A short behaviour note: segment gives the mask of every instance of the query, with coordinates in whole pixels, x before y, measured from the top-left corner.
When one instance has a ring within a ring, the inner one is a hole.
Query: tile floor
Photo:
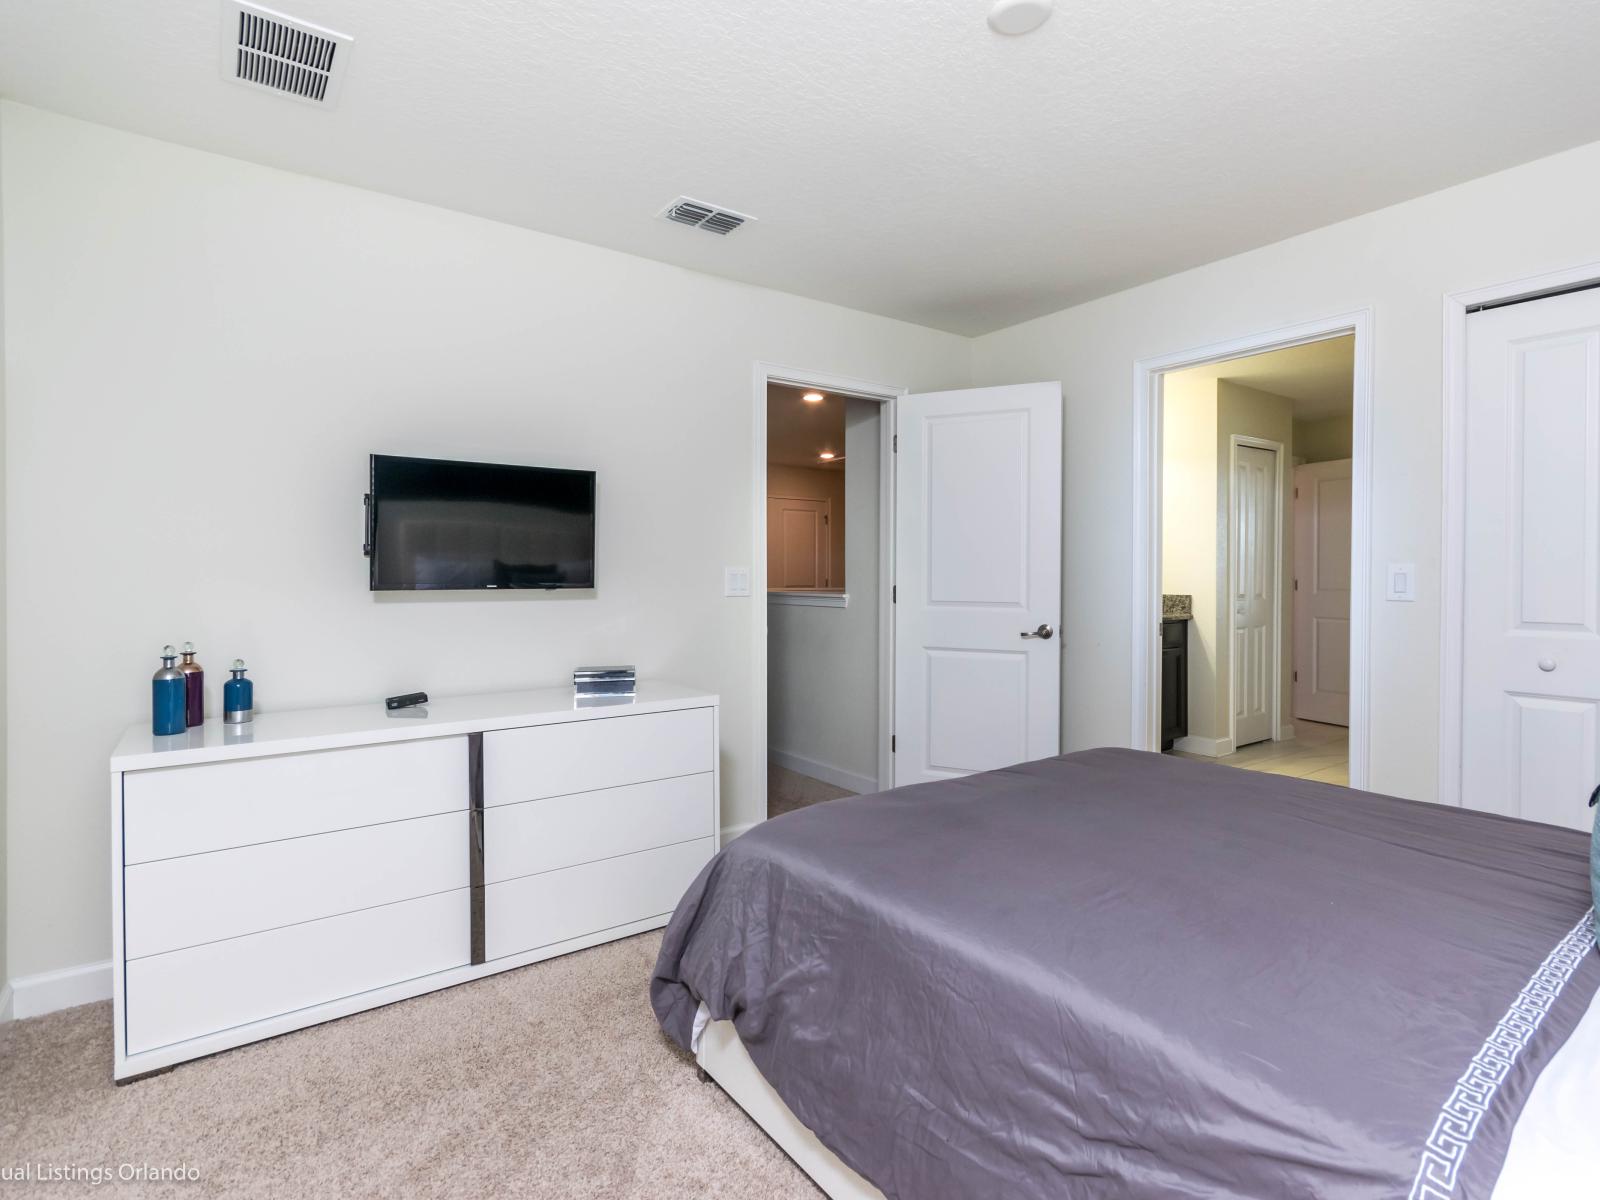
[[[1299,720],[1294,723],[1295,737],[1284,741],[1256,743],[1221,758],[1209,759],[1204,756],[1173,751],[1180,756],[1241,768],[1285,775],[1348,786],[1348,730],[1344,727]]]

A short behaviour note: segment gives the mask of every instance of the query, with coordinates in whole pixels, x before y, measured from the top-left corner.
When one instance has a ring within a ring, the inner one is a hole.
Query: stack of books
[[[581,667],[573,671],[573,683],[576,696],[580,698],[633,698],[636,693],[636,672],[634,666],[609,666]]]

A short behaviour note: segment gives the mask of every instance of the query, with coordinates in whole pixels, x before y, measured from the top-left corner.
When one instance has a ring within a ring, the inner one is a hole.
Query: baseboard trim
[[[13,990],[8,980],[0,984],[0,1024],[13,1020]]]
[[[769,748],[768,755],[770,762],[776,765],[860,794],[879,791],[876,778],[851,772],[843,768],[785,751]]]
[[[0,1019],[23,1019],[81,1005],[110,999],[112,995],[112,970],[110,961],[106,960],[18,978],[7,982],[0,997]]]
[[[1174,750],[1210,757],[1221,757],[1234,753],[1232,738],[1213,739],[1190,736],[1177,739],[1174,744]]]
[[[763,822],[754,821],[730,826],[723,826],[720,832],[720,845],[725,846],[733,840],[754,828]]]

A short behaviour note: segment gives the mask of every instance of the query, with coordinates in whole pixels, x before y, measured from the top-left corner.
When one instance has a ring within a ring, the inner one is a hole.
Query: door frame
[[[1130,746],[1159,752],[1161,565],[1162,535],[1161,500],[1163,377],[1169,372],[1354,334],[1352,482],[1352,584],[1349,756],[1350,786],[1365,789],[1369,771],[1371,560],[1373,315],[1370,307],[1190,349],[1140,359],[1134,363],[1134,563],[1131,599],[1132,687]]]
[[[1440,592],[1441,630],[1440,655],[1439,802],[1460,806],[1462,799],[1462,760],[1464,704],[1466,508],[1467,318],[1474,311],[1511,302],[1529,301],[1600,285],[1600,261],[1444,295],[1443,300],[1444,355],[1443,375],[1444,470]]]
[[[722,829],[722,844],[766,819],[767,803],[768,721],[767,494],[767,388],[769,383],[820,390],[830,394],[876,402],[882,406],[880,423],[878,707],[878,788],[893,787],[893,760],[891,750],[894,666],[892,589],[894,581],[894,440],[897,400],[910,389],[831,373],[756,361],[753,366],[752,516],[753,532],[753,559],[750,572],[752,597],[761,604],[753,626],[752,734],[759,818]]]
[[[1283,626],[1283,613],[1284,527],[1285,447],[1279,442],[1242,434],[1231,434],[1229,438],[1228,493],[1229,498],[1227,568],[1230,592],[1235,565],[1236,545],[1233,517],[1233,490],[1239,447],[1249,447],[1272,451],[1275,455],[1275,531],[1273,591],[1273,622],[1277,636],[1273,640],[1272,654],[1271,719],[1272,741],[1281,740],[1283,699],[1282,688],[1283,642],[1286,632]],[[1230,747],[1238,749],[1236,724],[1237,710],[1237,681],[1234,669],[1237,632],[1229,598],[1229,693],[1228,734]]]

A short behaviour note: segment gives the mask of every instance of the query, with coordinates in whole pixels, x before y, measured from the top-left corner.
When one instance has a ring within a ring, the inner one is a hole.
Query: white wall
[[[878,724],[880,441],[882,404],[849,397],[845,401],[845,493],[842,507],[848,608],[770,604],[768,632],[769,747],[801,768],[800,760],[832,770],[815,773],[840,785],[871,792],[878,776]]]
[[[579,662],[621,661],[722,694],[725,825],[757,820],[753,647],[763,599],[723,599],[722,566],[752,565],[753,363],[759,360],[929,390],[966,384],[970,349],[964,339],[690,272],[476,218],[156,142],[8,103],[1,106],[6,341],[9,760],[9,973],[15,977],[105,958],[109,948],[107,754],[121,727],[147,718],[148,684],[162,642],[195,640],[216,707],[227,661],[248,659],[262,710],[364,701],[419,687],[438,695],[561,683]],[[595,468],[599,472],[598,589],[593,593],[372,596],[360,550],[367,455],[371,450]]]
[[[6,498],[9,490],[5,459],[5,448],[7,424],[5,353],[5,213],[0,203],[0,993],[4,992],[10,974],[8,970],[8,923],[10,880],[7,855],[7,836],[8,816],[6,770],[2,764],[8,762],[6,692],[6,600]],[[0,197],[4,192],[4,147],[6,136],[4,122],[0,120]],[[0,1020],[5,1018],[6,998],[0,994]]]
[[[1415,603],[1371,602],[1371,786],[1382,791],[1431,800],[1438,792],[1442,426],[1442,295],[1600,259],[1600,223],[1594,219],[1594,197],[1600,189],[1600,144],[1593,144],[984,336],[974,346],[974,377],[980,384],[1060,378],[1065,391],[1064,678],[1063,749],[1127,742],[1130,735],[1131,597],[1133,562],[1133,362],[1371,305],[1375,322],[1372,578],[1381,581],[1388,561],[1415,561],[1420,589]]]

